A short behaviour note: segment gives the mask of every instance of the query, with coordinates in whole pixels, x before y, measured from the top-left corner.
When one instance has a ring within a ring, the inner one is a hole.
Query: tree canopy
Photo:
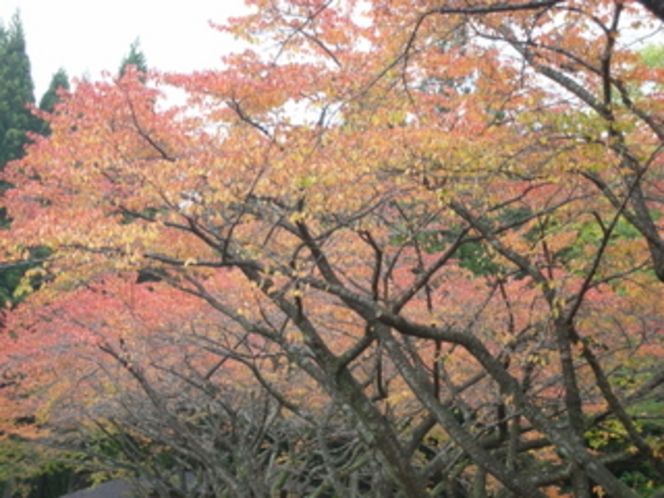
[[[662,27],[634,3],[610,0],[429,6],[426,2],[251,0],[255,12],[216,27],[247,42],[248,50],[223,56],[221,68],[185,74],[164,74],[127,64],[116,78],[78,84],[48,118],[52,133],[30,146],[28,155],[5,171],[14,237],[1,243],[8,257],[28,260],[35,245],[49,248],[48,262],[25,275],[24,290],[38,277],[41,288],[10,316],[1,354],[4,430],[86,453],[89,464],[138,469],[137,486],[146,480],[158,491],[248,497],[286,489],[307,496],[455,497],[460,496],[646,496],[664,481],[662,434],[664,240],[662,236],[662,179],[664,135],[664,68],[647,63],[635,42]],[[173,86],[188,95],[183,106],[165,98]]]

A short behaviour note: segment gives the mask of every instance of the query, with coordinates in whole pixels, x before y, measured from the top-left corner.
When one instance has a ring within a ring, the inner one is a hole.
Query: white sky
[[[30,58],[37,103],[47,88],[53,74],[62,66],[70,78],[86,76],[94,80],[105,70],[115,72],[135,39],[140,38],[140,46],[146,56],[149,67],[162,70],[183,71],[216,67],[220,56],[231,49],[232,39],[211,28],[207,22],[222,23],[227,17],[240,15],[244,9],[243,0],[169,0],[165,1],[145,0],[0,0],[0,19],[7,27],[15,11],[19,9],[26,37],[27,51]]]

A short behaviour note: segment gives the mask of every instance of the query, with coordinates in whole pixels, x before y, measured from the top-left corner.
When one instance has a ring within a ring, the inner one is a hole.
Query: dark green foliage
[[[69,79],[64,69],[59,69],[54,75],[47,90],[42,97],[39,104],[39,109],[45,112],[52,113],[60,99],[59,92],[61,89],[68,90],[70,89]],[[43,135],[50,135],[50,129],[48,123],[42,122],[39,133]]]
[[[0,269],[0,310],[10,306],[14,301],[13,296],[13,292],[18,286],[21,280],[25,270],[25,268],[21,266],[17,266],[4,269]]]
[[[500,273],[500,266],[496,264],[483,244],[479,242],[469,242],[461,246],[457,253],[460,266],[470,271],[477,276],[481,276],[496,275]]]
[[[58,94],[59,89],[69,90],[70,88],[69,80],[65,70],[61,68],[54,74],[48,89],[47,90],[40,100],[39,109],[48,112],[53,112],[55,106],[58,102],[60,100]]]
[[[15,14],[8,29],[0,24],[0,169],[9,161],[22,157],[25,144],[28,142],[26,132],[39,130],[39,121],[31,112],[27,106],[34,103],[34,92],[30,69],[30,62],[26,52],[25,38],[19,15]]]
[[[56,457],[76,460],[76,455],[55,453],[54,451],[20,440],[10,438],[3,441],[0,447],[0,496],[10,496],[14,498],[58,498],[75,488],[87,486],[86,474],[78,472],[73,468],[57,461]]]
[[[461,267],[470,271],[474,276],[498,276],[505,275],[507,271],[492,254],[485,241],[473,240],[472,238],[460,245],[455,255]],[[524,225],[531,217],[531,210],[525,207],[507,209],[491,222],[498,234],[504,227],[518,227]],[[443,238],[449,245],[458,237],[460,228],[456,228],[444,233]],[[525,235],[526,240],[535,240],[540,234],[536,231],[531,231]],[[523,278],[523,273],[513,274],[513,278]]]
[[[123,76],[129,66],[134,66],[136,70],[142,73],[146,73],[148,70],[146,57],[140,48],[140,42],[138,39],[131,44],[129,53],[122,61],[118,72],[120,76]]]
[[[17,304],[27,296],[26,286],[20,286],[26,271],[39,267],[43,261],[47,259],[52,252],[46,247],[36,247],[30,249],[28,259],[24,261],[13,263],[0,263],[0,309],[11,307]],[[27,278],[28,289],[34,290],[39,288],[48,277],[40,274]]]

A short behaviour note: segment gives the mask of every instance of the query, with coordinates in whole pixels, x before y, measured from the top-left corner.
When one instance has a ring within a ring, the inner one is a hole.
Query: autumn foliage
[[[664,122],[664,68],[647,65],[633,42],[656,27],[647,13],[626,1],[477,4],[392,1],[252,0],[255,13],[217,27],[246,41],[247,51],[224,56],[220,69],[182,75],[126,71],[122,77],[78,83],[48,118],[53,134],[36,140],[25,159],[11,164],[4,175],[16,188],[5,194],[13,229],[1,248],[11,261],[27,259],[36,246],[49,248],[50,258],[25,276],[26,302],[8,315],[1,353],[4,430],[72,446],[102,435],[114,443],[114,462],[129,462],[160,486],[173,485],[168,473],[178,469],[195,476],[196,485],[215,496],[264,496],[281,487],[328,496],[534,496],[632,496],[662,480],[661,411],[664,248],[662,217]],[[648,483],[631,482],[618,472],[623,464],[639,466]],[[91,458],[109,458],[109,450],[96,448]],[[173,88],[186,94],[186,103],[176,104]]]

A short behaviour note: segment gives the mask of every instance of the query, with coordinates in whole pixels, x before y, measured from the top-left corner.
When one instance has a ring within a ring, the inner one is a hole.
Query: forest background
[[[255,12],[217,27],[242,39],[249,49],[225,56],[221,68],[181,75],[148,70],[135,47],[117,75],[71,88],[54,80],[48,103],[30,115],[23,104],[32,102],[27,56],[18,49],[0,69],[15,89],[2,97],[16,103],[2,117],[7,236],[2,240],[5,313],[0,353],[2,448],[27,467],[10,466],[12,493],[21,491],[21,472],[45,476],[38,455],[98,481],[119,475],[162,496],[381,496],[433,497],[654,496],[664,479],[661,285],[664,277],[661,203],[664,132],[664,56],[660,3],[612,1],[585,2],[556,0],[464,3],[252,0]],[[17,20],[4,34],[3,47],[25,47]],[[167,99],[174,88],[188,96],[184,106]],[[24,157],[25,130],[31,142]]]

